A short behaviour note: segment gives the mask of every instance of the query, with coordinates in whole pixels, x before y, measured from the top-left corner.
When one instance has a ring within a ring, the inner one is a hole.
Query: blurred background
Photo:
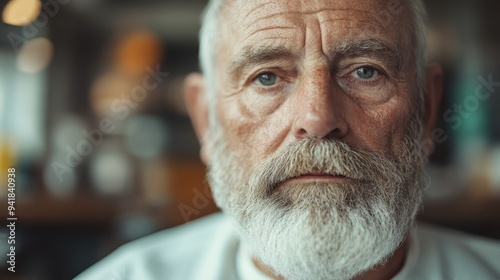
[[[0,279],[70,279],[122,244],[150,233],[184,223],[216,211],[204,178],[205,168],[199,159],[199,147],[184,106],[182,94],[183,76],[198,69],[198,42],[199,16],[207,1],[142,0],[0,0],[0,219],[7,225],[8,207],[7,168],[16,167],[16,274],[7,272],[8,227],[0,227]],[[500,8],[500,1],[427,0],[431,23],[428,36],[431,59],[442,64],[445,70],[445,93],[433,139],[435,146],[428,171],[429,179],[424,210],[420,216],[421,220],[500,240],[500,26],[497,19]]]

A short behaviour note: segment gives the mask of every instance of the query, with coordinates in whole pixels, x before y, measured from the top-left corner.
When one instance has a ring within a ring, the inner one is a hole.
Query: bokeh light
[[[119,145],[113,141],[105,142],[99,147],[91,161],[90,169],[91,179],[94,187],[99,195],[123,195],[130,191],[133,181],[133,167],[129,159],[118,149]]]
[[[53,44],[49,39],[45,38],[37,38],[27,42],[22,46],[20,51],[17,57],[17,66],[20,71],[27,73],[35,73],[40,71],[44,69],[49,65],[53,55]]]
[[[149,116],[133,117],[127,124],[125,130],[126,136],[126,140],[129,149],[132,154],[140,158],[152,158],[161,155],[168,141],[170,134],[166,124],[161,120],[157,118]]]
[[[116,113],[112,110],[112,104],[118,100],[126,98],[133,88],[137,84],[136,80],[122,73],[111,72],[103,74],[96,79],[92,85],[90,93],[90,104],[96,116],[103,117],[111,116]],[[141,106],[140,102],[137,106]]]
[[[8,24],[16,26],[22,26],[26,25],[30,23],[40,14],[41,8],[41,4],[40,0],[12,0],[8,2],[3,11],[3,21]]]
[[[146,72],[148,66],[152,67],[159,62],[163,55],[162,44],[156,35],[149,31],[135,31],[125,35],[117,41],[114,56],[114,63],[117,69],[125,73],[132,75],[141,75]]]

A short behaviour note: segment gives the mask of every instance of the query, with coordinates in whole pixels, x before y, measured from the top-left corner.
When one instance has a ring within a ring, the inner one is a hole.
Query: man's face
[[[401,142],[413,111],[417,109],[416,97],[415,72],[409,33],[410,29],[409,14],[403,1],[393,15],[395,8],[386,1],[300,1],[231,1],[223,12],[222,27],[216,64],[217,86],[217,114],[231,148],[241,154],[250,169],[270,155],[296,141],[307,137],[324,138],[337,138],[352,146],[394,155]],[[381,21],[380,14],[391,14]]]
[[[276,273],[290,279],[345,279],[350,278],[384,261],[402,242],[415,216],[421,201],[421,180],[425,163],[420,144],[422,129],[415,79],[415,69],[410,34],[410,14],[404,1],[394,7],[394,2],[345,0],[331,1],[230,1],[223,10],[216,58],[216,109],[208,114],[215,114],[217,120],[207,131],[209,178],[216,202],[235,223],[243,240],[256,257]],[[376,15],[381,12],[392,14],[383,21]]]

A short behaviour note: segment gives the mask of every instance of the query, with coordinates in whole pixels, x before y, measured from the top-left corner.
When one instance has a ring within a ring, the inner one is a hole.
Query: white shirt
[[[271,279],[255,267],[246,248],[240,244],[238,237],[229,221],[220,212],[175,228],[162,231],[124,245],[74,279],[78,280],[147,279],[212,280],[220,279],[263,280]],[[419,224],[412,232],[408,254],[402,269],[392,280],[414,279],[437,280],[464,280],[475,279],[479,280],[500,279],[500,242]]]

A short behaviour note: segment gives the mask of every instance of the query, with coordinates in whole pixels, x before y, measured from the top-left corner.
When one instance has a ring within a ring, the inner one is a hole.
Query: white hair
[[[425,109],[424,102],[425,88],[426,70],[428,61],[427,60],[427,22],[428,16],[423,0],[408,0],[412,14],[412,18],[413,22],[412,27],[412,39],[414,47],[414,53],[416,72],[416,80],[418,93],[419,111],[419,116],[423,118]]]
[[[222,7],[226,0],[210,0],[203,13],[201,27],[199,34],[199,60],[202,73],[204,74],[205,84],[207,88],[208,99],[209,105],[214,106],[215,104],[215,94],[216,90],[215,83],[215,57],[217,44],[217,40],[219,28],[219,17]]]
[[[202,18],[202,23],[199,35],[200,46],[199,51],[199,58],[201,70],[205,77],[208,94],[208,101],[211,106],[215,105],[215,94],[216,90],[215,75],[215,66],[217,42],[220,20],[220,14],[224,4],[228,0],[210,0],[203,13]],[[423,98],[425,90],[425,72],[427,65],[427,51],[426,28],[427,14],[423,0],[407,0],[410,8],[413,23],[412,26],[412,46],[414,46],[414,53],[416,72],[417,91],[419,92],[420,116],[423,116]]]

